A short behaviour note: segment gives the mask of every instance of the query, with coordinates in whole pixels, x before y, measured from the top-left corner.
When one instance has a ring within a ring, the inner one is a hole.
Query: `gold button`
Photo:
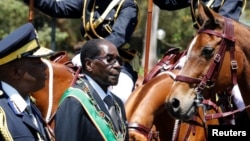
[[[95,6],[95,9],[98,9],[99,7],[100,6]]]
[[[0,96],[3,95],[3,91],[1,89],[0,92]]]

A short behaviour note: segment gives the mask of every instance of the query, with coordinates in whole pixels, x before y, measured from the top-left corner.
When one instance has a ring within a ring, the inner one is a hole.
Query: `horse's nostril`
[[[180,104],[179,100],[175,98],[173,98],[171,102],[172,107],[174,108],[178,108]]]

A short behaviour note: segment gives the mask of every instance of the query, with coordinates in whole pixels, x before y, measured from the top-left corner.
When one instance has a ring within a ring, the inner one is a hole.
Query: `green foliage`
[[[192,26],[192,21],[189,8],[187,8],[185,9],[173,11],[165,11],[161,10],[160,16],[159,23],[159,29],[163,29],[167,32],[166,33],[165,41],[169,43],[174,44],[178,47],[180,47],[183,49],[185,49],[187,45],[187,43],[189,43],[194,31],[194,29]]]
[[[38,31],[38,35],[40,39],[40,43],[44,46],[49,48],[53,48],[51,47],[52,45],[51,36],[52,32],[52,28],[47,25],[49,24],[45,23],[43,27]],[[59,28],[56,28],[55,33],[56,37],[55,35],[55,44],[56,42],[55,46],[58,48],[55,48],[55,50],[61,50],[61,48],[59,48],[59,46],[64,46],[64,49],[69,48],[71,47],[67,46],[69,47],[63,45],[64,43],[68,44],[64,40],[68,38],[68,36],[67,32],[61,32]]]
[[[28,22],[29,7],[20,0],[21,1],[13,0],[0,0],[0,31],[0,39],[4,38],[6,36],[20,26]],[[32,20],[32,22],[37,30],[38,31],[38,35],[42,46],[44,46],[48,48],[51,48],[53,42],[52,41],[52,30],[51,25],[53,21],[53,19],[35,10],[34,11],[34,16]],[[56,48],[54,50],[59,51],[57,50],[61,50],[72,51],[73,49],[72,41],[71,43],[70,40],[69,33],[60,29],[61,26],[56,25],[55,32],[55,44]],[[57,24],[57,20],[55,20],[55,24]],[[64,27],[64,29],[66,28],[71,29],[68,27]]]
[[[22,24],[26,23],[28,20],[28,7],[23,5],[24,4],[19,1],[13,0],[0,0],[0,21],[0,39],[1,39],[7,35],[12,31],[14,30]]]

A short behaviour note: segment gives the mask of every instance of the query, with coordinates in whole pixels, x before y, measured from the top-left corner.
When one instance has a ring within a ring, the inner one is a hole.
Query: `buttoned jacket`
[[[96,127],[91,120],[89,115],[88,114],[82,106],[82,105],[76,98],[72,97],[66,97],[60,105],[57,111],[55,118],[56,123],[55,124],[55,132],[56,140],[59,141],[103,141],[103,139],[101,135],[97,129],[97,125]],[[90,93],[100,108],[100,110],[104,112],[110,119],[111,117],[106,107],[104,102],[99,95],[95,89],[94,89],[86,78],[84,78],[84,82],[85,81]],[[123,121],[126,126],[126,132],[125,141],[128,141],[128,134],[127,123],[124,105],[120,98],[119,98],[115,95],[111,93],[111,94],[119,106],[121,110],[121,114],[123,119]]]
[[[38,129],[27,113],[23,112],[19,112],[18,110],[10,100],[8,96],[3,90],[1,84],[0,86],[0,90],[1,94],[0,99],[0,107],[4,110],[8,129],[14,141],[37,141],[38,139],[37,133],[38,134],[39,132],[40,137],[46,141],[49,141],[49,135],[47,131],[47,129],[45,129],[45,124],[42,119],[42,116],[40,112],[37,107],[33,104],[31,104],[32,110],[33,108],[33,113],[37,116],[37,120],[39,120],[40,129],[39,127]],[[0,134],[0,139],[1,141],[4,140],[2,134]]]

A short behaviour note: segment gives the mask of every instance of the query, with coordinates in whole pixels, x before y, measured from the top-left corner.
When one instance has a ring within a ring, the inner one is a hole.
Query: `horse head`
[[[186,120],[192,119],[197,114],[197,107],[204,106],[203,100],[208,99],[215,101],[217,91],[221,92],[233,87],[234,85],[238,83],[242,94],[244,88],[243,83],[246,87],[247,78],[249,80],[248,72],[249,74],[249,64],[247,63],[250,59],[249,56],[250,51],[247,47],[250,42],[246,37],[250,35],[249,30],[247,27],[237,22],[222,16],[208,8],[203,3],[199,3],[198,10],[197,20],[200,27],[187,49],[186,57],[186,61],[180,72],[176,77],[169,94],[165,101],[165,104],[170,114],[177,119]],[[249,98],[244,98],[244,95],[242,95],[246,104],[250,102]]]

